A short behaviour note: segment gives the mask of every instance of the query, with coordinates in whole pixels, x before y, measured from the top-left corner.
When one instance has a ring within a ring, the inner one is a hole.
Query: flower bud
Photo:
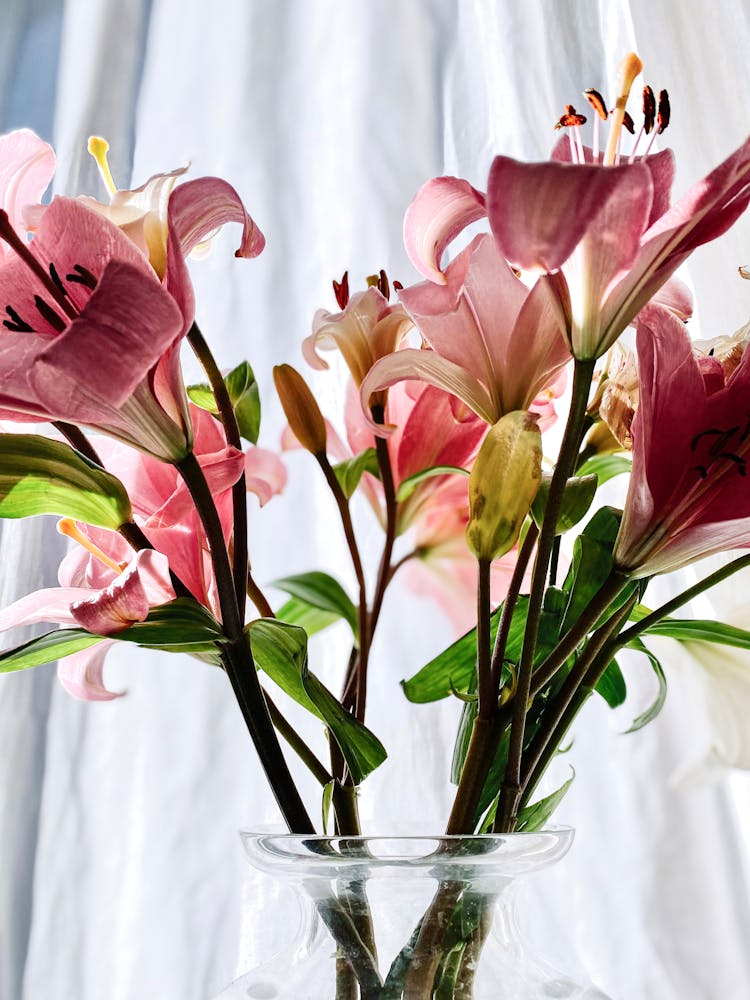
[[[507,414],[491,427],[483,442],[471,471],[469,483],[470,517],[466,532],[467,542],[477,559],[491,561],[507,553],[517,541],[522,527],[541,482],[541,436],[537,423],[538,415],[523,411],[516,411]]]
[[[283,409],[291,430],[303,447],[314,455],[325,454],[327,435],[325,422],[316,400],[302,376],[292,367],[286,364],[273,367],[273,373],[276,389]]]

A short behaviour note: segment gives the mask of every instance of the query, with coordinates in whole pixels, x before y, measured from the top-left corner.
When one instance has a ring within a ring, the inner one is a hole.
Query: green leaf
[[[594,455],[585,462],[578,471],[578,475],[596,475],[600,486],[616,476],[630,472],[632,467],[632,460],[619,454],[607,454],[603,455]]]
[[[596,692],[602,696],[610,708],[615,708],[624,703],[627,693],[625,679],[617,662],[613,659],[609,664],[600,678],[595,687]]]
[[[340,620],[340,616],[336,613],[319,609],[293,596],[280,608],[275,613],[277,618],[289,624],[303,627],[309,637],[316,633],[321,631]]]
[[[271,586],[281,590],[314,608],[337,615],[349,624],[356,638],[358,630],[358,615],[355,606],[339,582],[329,575],[319,571],[312,571],[307,573],[280,578],[271,582]]]
[[[564,797],[575,777],[575,773],[571,767],[573,772],[568,780],[554,792],[538,801],[521,809],[518,814],[516,831],[532,832],[542,829]]]
[[[556,534],[561,534],[567,531],[579,522],[588,511],[593,501],[598,486],[597,477],[593,475],[585,475],[568,479],[563,496],[562,503],[556,526]],[[541,484],[531,507],[531,513],[537,525],[541,527],[547,502],[552,476],[548,473],[543,473]]]
[[[714,643],[744,649],[750,649],[750,632],[727,624],[705,620],[682,620],[666,618],[648,628],[643,634],[671,637],[684,643],[698,641]]]
[[[113,529],[132,519],[131,505],[126,490],[119,480],[90,461],[66,443],[31,434],[0,434],[0,518],[18,518],[42,514],[51,514],[75,519],[91,525]]]
[[[333,799],[333,795],[336,782],[334,778],[324,786],[322,794],[322,824],[324,835],[328,835],[328,822],[330,817]]]
[[[573,626],[608,577],[612,568],[612,552],[619,527],[620,513],[609,507],[604,507],[595,514],[575,541],[572,563],[562,588],[568,596],[568,604],[561,630],[563,634]]]
[[[253,656],[259,668],[263,669],[287,694],[325,723],[338,744],[355,784],[359,784],[386,759],[386,751],[375,735],[346,711],[332,693],[309,671],[307,661],[307,638],[303,629],[272,619],[263,619],[250,623],[248,628]]]
[[[368,448],[354,457],[333,466],[333,470],[347,499],[351,498],[358,486],[362,476],[366,472],[380,478],[380,472],[376,449]]]
[[[241,436],[253,444],[257,443],[260,428],[261,408],[258,386],[251,366],[246,361],[241,363],[225,376],[224,380],[238,425]],[[198,384],[187,387],[187,394],[194,404],[218,417],[219,413],[212,389],[209,384]]]
[[[0,673],[11,672],[55,661],[99,643],[104,637],[94,635],[82,629],[73,628],[69,629],[59,629],[31,640],[17,647],[0,652]]]
[[[470,472],[462,467],[458,467],[450,465],[438,465],[418,472],[401,481],[395,497],[398,503],[403,502],[409,498],[420,483],[432,477],[449,474],[459,474],[469,478]]]
[[[651,705],[633,721],[632,725],[624,732],[631,733],[642,728],[659,714],[665,702],[667,693],[667,684],[665,675],[661,664],[657,658],[643,643],[638,637],[628,642],[627,647],[642,653],[647,657],[653,669],[657,679],[658,685],[657,695]]]
[[[135,623],[124,631],[110,637],[121,641],[132,642],[142,647],[160,649],[170,652],[203,653],[216,653],[218,643],[224,642],[225,638],[218,623],[204,607],[191,598],[180,598],[151,609],[145,621]]]

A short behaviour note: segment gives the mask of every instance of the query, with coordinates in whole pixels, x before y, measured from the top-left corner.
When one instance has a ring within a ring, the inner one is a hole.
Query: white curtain
[[[60,158],[56,190],[98,192],[96,174],[84,151],[89,133],[109,137],[113,171],[120,185],[190,162],[192,175],[218,174],[237,186],[269,240],[265,254],[251,263],[232,258],[234,233],[224,233],[208,259],[193,266],[199,319],[223,366],[250,359],[261,382],[265,407],[261,443],[274,447],[282,424],[268,375],[274,362],[301,364],[299,346],[317,306],[332,307],[330,280],[348,267],[354,280],[385,266],[392,277],[413,280],[399,234],[403,210],[426,177],[453,171],[482,187],[494,153],[544,158],[554,137],[550,125],[585,86],[608,90],[622,52],[637,48],[654,87],[669,87],[675,113],[666,139],[678,156],[677,191],[704,174],[745,137],[750,79],[748,6],[669,0],[350,0],[226,0],[210,4],[197,0],[7,0],[0,9],[0,98],[4,129],[30,123],[55,143]],[[272,885],[246,873],[236,830],[279,821],[225,676],[188,658],[115,651],[106,677],[128,696],[110,704],[84,705],[65,696],[49,667],[0,679],[0,1000],[206,1000],[285,934]],[[750,799],[746,777],[686,789],[671,786],[701,709],[672,650],[672,693],[662,718],[639,734],[619,735],[652,693],[647,665],[635,660],[627,669],[634,696],[625,715],[590,705],[569,756],[578,775],[558,817],[579,829],[573,852],[551,874],[529,883],[528,929],[559,964],[584,970],[617,1000],[740,1000],[750,994],[748,855],[742,831]],[[370,724],[391,749],[391,759],[365,786],[363,811],[369,831],[432,833],[443,825],[450,791],[446,780],[457,705],[409,706],[397,684],[451,639],[448,624],[426,603],[401,590],[391,595],[374,659]],[[258,580],[320,567],[351,583],[344,546],[328,499],[305,456],[295,456],[287,494],[251,519],[251,553]],[[737,265],[750,262],[750,226],[743,220],[725,239],[697,253],[689,271],[705,336],[731,332],[749,317],[750,286],[737,279]],[[50,524],[34,521],[3,525],[0,594],[4,603],[53,579],[62,548]],[[335,632],[313,645],[314,668],[332,681],[339,676],[346,636]],[[315,383],[332,407],[343,380],[335,376]],[[297,769],[313,816],[320,806],[305,773]],[[322,747],[316,727],[300,722],[302,730]]]

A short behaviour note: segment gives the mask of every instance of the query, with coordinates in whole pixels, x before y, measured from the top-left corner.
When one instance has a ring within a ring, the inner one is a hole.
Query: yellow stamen
[[[97,136],[90,136],[87,148],[89,153],[94,159],[97,164],[102,179],[110,195],[112,195],[117,191],[117,187],[112,176],[108,162],[107,155],[109,148],[109,144],[104,138]]]
[[[642,62],[636,53],[630,53],[624,57],[620,65],[617,84],[617,96],[615,106],[612,113],[612,124],[604,160],[604,165],[613,165],[615,161],[620,133],[624,122],[626,106],[630,91],[635,78],[642,71]]]
[[[58,532],[63,535],[69,537],[81,545],[94,556],[110,568],[119,576],[124,567],[113,560],[81,532],[73,520],[69,518],[63,518],[58,522],[57,527]]]

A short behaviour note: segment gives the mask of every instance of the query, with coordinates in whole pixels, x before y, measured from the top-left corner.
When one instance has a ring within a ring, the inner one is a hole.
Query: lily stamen
[[[590,88],[584,92],[584,95],[596,113],[593,124],[593,137],[592,150],[594,163],[599,163],[600,143],[600,119],[606,122],[608,118],[609,114],[602,96],[595,88]]]
[[[634,79],[642,71],[642,63],[639,57],[634,53],[629,53],[622,61],[620,65],[617,90],[617,96],[612,114],[612,125],[604,158],[604,165],[615,165],[618,145],[626,111],[626,105]]]
[[[72,539],[82,546],[96,558],[102,562],[118,576],[122,573],[127,564],[122,564],[118,563],[112,559],[101,549],[81,532],[74,521],[69,518],[63,518],[58,522],[57,527],[58,532],[63,535]]]
[[[11,224],[8,214],[0,208],[0,239],[7,243],[42,283],[70,319],[77,318],[77,312],[57,283],[31,252],[28,245],[19,236]]]
[[[107,155],[110,147],[108,142],[103,138],[99,136],[91,136],[88,141],[87,150],[96,162],[101,178],[110,195],[114,195],[117,190],[109,165]]]

